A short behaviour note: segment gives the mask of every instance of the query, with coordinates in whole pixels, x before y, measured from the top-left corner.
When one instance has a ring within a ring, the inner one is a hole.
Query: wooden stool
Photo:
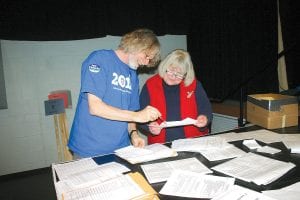
[[[66,117],[66,113],[62,113],[58,114],[54,114],[54,120],[55,130],[57,149],[58,157],[59,161],[69,161],[73,159],[73,157],[67,146],[68,141],[69,137],[67,122]]]

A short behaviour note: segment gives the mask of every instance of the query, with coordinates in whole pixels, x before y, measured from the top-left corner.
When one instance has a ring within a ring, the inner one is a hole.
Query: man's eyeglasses
[[[180,80],[184,79],[186,75],[184,73],[184,75],[177,72],[172,71],[167,69],[166,72],[167,74],[173,76],[178,79]]]

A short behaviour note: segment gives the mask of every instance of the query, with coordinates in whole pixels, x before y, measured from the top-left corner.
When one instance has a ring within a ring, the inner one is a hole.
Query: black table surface
[[[246,152],[251,152],[259,154],[267,157],[286,162],[294,163],[297,166],[291,170],[287,173],[275,181],[267,185],[257,185],[253,183],[246,182],[238,179],[235,180],[235,184],[257,191],[269,190],[274,189],[279,189],[283,187],[288,186],[299,181],[300,181],[300,154],[291,154],[289,148],[288,150],[282,142],[278,142],[269,144],[265,144],[260,141],[256,141],[262,145],[266,145],[277,148],[283,150],[276,154],[259,153],[254,150],[250,150],[245,147],[242,143],[242,141],[235,141],[230,143]],[[209,168],[213,167],[224,162],[228,161],[229,159],[218,161],[209,161],[203,156],[199,153],[193,152],[178,152],[178,156],[174,157],[167,158],[136,164],[131,164],[125,160],[113,154],[95,157],[93,158],[98,164],[102,164],[114,161],[122,164],[126,166],[133,172],[139,172],[146,178],[141,167],[142,164],[146,164],[162,162],[194,157],[196,158]],[[162,182],[160,183],[155,183],[150,185],[157,191],[159,199],[170,199],[174,200],[179,199],[190,199],[192,198],[179,197],[163,195],[159,194],[160,190],[166,182]],[[282,134],[295,134],[300,133],[299,126],[270,130],[277,133]],[[226,131],[229,132],[244,132],[258,130],[263,128],[256,126],[250,126],[247,127],[236,129],[232,131]],[[212,174],[220,176],[228,176],[217,172],[215,170]],[[166,143],[165,145],[170,147],[171,143]]]

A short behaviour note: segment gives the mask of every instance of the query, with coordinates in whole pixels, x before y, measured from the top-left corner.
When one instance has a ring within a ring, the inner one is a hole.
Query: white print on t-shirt
[[[95,73],[101,72],[100,71],[100,67],[99,66],[95,64],[91,64],[90,66],[89,64],[89,71]]]
[[[114,72],[112,75],[113,75],[112,85],[113,85],[123,88],[121,89],[126,89],[130,90],[132,89],[131,85],[130,76],[128,77],[123,76],[125,75],[118,75],[118,74]]]

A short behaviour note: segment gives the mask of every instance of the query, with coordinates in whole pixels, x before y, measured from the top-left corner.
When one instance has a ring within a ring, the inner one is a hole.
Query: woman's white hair
[[[162,60],[158,67],[158,72],[161,77],[164,77],[165,74],[167,69],[174,68],[180,68],[183,74],[185,74],[184,82],[185,86],[187,86],[191,84],[195,78],[195,74],[192,61],[191,60],[190,54],[186,51],[181,49],[176,49],[167,55],[164,60]]]

